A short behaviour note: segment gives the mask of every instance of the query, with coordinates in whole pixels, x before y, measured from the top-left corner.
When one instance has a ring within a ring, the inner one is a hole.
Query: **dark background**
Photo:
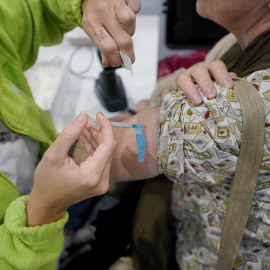
[[[213,47],[218,40],[228,33],[228,31],[222,27],[207,19],[205,19],[199,16],[196,11],[196,0],[168,0],[163,4],[168,7],[165,11],[167,16],[166,19],[166,43],[169,48],[174,49],[209,49]]]

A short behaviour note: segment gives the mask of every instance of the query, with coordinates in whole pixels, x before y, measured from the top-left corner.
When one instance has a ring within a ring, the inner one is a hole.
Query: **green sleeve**
[[[11,270],[11,269],[30,270],[52,270],[56,269],[56,261],[60,254],[63,246],[63,228],[68,218],[67,212],[64,217],[56,222],[54,222],[40,226],[32,227],[25,227],[27,222],[26,209],[28,198],[28,196],[22,196],[13,201],[7,209],[4,224],[0,226],[0,237],[1,241],[0,250],[0,269]]]
[[[0,58],[0,66],[3,67],[7,62],[20,63],[22,68],[25,70],[33,65],[37,56],[39,46],[43,45],[47,46],[57,44],[61,42],[63,38],[63,34],[77,26],[81,26],[82,15],[81,8],[81,4],[82,0],[18,0],[14,1],[6,0],[0,0],[0,23],[1,21],[0,36],[1,51]],[[7,78],[11,80],[13,78]]]
[[[0,217],[0,225],[3,224],[4,220],[5,213],[7,208],[11,203],[13,201],[20,196],[18,191],[14,184],[1,172],[0,173]]]

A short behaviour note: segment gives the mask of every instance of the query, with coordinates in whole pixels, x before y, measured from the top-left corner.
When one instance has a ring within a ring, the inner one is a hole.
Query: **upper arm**
[[[0,3],[0,20],[1,24],[0,35],[0,47],[1,45],[0,65],[2,66],[6,63],[20,63],[24,70],[28,69],[36,61],[38,50],[40,45],[53,45],[61,42],[64,33],[76,26],[76,20],[72,19],[72,15],[66,14],[69,9],[71,14],[74,13],[71,6],[82,2],[79,0],[66,1],[66,3],[62,0],[19,0],[15,1],[3,0]],[[76,19],[79,25],[81,18]]]

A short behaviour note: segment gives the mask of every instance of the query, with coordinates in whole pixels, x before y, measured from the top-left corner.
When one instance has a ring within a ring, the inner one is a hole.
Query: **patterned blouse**
[[[199,106],[193,106],[181,91],[169,93],[162,104],[160,119],[159,166],[160,172],[165,174],[170,179],[175,181],[172,193],[172,214],[174,218],[177,238],[176,245],[176,258],[179,266],[182,270],[215,269],[223,224],[239,152],[241,141],[242,120],[241,109],[237,96],[233,90],[215,84],[217,91],[217,98],[209,100],[203,96],[203,104]],[[264,155],[262,160],[255,193],[243,241],[236,260],[234,269],[270,269],[270,132],[270,69],[255,72],[245,77],[250,82],[254,85],[259,92],[263,101],[265,113],[265,132]]]

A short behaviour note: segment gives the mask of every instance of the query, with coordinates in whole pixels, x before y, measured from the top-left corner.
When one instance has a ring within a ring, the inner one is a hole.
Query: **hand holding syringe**
[[[112,122],[112,126],[118,128],[135,128],[136,130],[136,142],[138,150],[139,156],[139,162],[143,162],[144,160],[145,139],[145,136],[142,131],[142,130],[144,127],[144,125],[138,124],[129,123],[117,122]],[[99,131],[100,127],[98,123],[95,119],[91,118],[88,121],[87,125],[88,127],[92,126],[97,129],[98,129]]]

